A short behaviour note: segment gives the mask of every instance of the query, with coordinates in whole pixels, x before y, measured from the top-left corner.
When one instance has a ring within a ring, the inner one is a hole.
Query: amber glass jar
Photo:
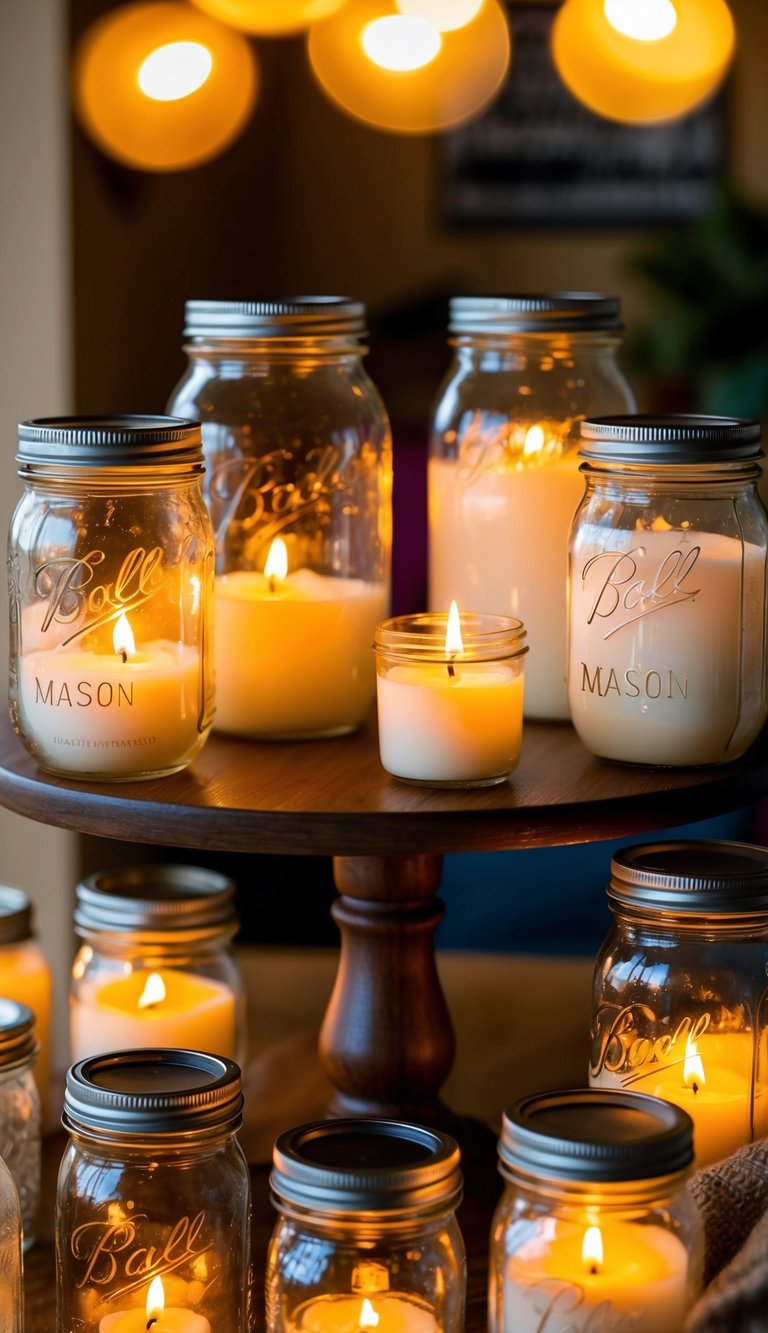
[[[33,1073],[37,1048],[33,1030],[34,1016],[28,1006],[0,997],[0,1146],[4,1160],[14,1180],[20,1201],[24,1248],[29,1248],[36,1238],[41,1174],[41,1127],[40,1100]]]

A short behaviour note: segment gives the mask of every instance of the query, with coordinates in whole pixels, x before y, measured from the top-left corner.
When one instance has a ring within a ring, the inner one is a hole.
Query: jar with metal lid
[[[635,1090],[662,1097],[684,1108],[694,1121],[694,1147],[698,1167],[725,1157],[768,1130],[768,850],[745,844],[710,841],[669,841],[623,848],[613,856],[608,894],[614,922],[597,958],[594,977],[590,1069],[591,1085]]]
[[[23,1270],[22,1249],[22,1222],[17,1189],[9,1171],[0,1155],[0,1333],[24,1333],[24,1295],[22,1281]]]
[[[506,1183],[492,1226],[489,1278],[489,1330],[494,1333],[589,1333],[593,1330],[630,1330],[634,1333],[682,1333],[686,1311],[700,1287],[703,1249],[701,1219],[685,1186],[692,1158],[691,1121],[678,1107],[642,1094],[581,1089],[535,1095],[522,1099],[504,1113],[499,1148],[499,1169]]]
[[[454,1213],[463,1193],[457,1144],[447,1135],[414,1125],[375,1119],[352,1119],[308,1124],[282,1134],[275,1144],[270,1181],[273,1201],[280,1215],[269,1247],[266,1281],[267,1333],[330,1333],[378,1328],[393,1333],[459,1333],[463,1329],[466,1255]]]
[[[158,863],[93,874],[76,886],[75,930],[82,941],[73,965],[70,998],[70,1050],[72,1062],[107,1051],[144,1047],[195,1048],[242,1062],[245,1057],[245,1001],[239,970],[231,946],[239,925],[235,905],[235,884],[227,877],[202,867]]]
[[[621,336],[619,300],[597,293],[559,292],[534,295],[458,297],[450,302],[450,333],[455,355],[435,408],[428,468],[430,609],[444,612],[455,597],[462,610],[506,614],[525,621],[531,644],[525,695],[525,716],[542,719],[567,719],[566,670],[566,603],[568,532],[583,490],[579,477],[575,423],[588,414],[634,411],[634,397],[615,359]]]
[[[766,686],[766,552],[768,548],[768,516],[757,493],[761,457],[759,424],[730,418],[685,416],[592,419],[581,424],[581,452],[586,490],[573,524],[570,555],[569,697],[573,724],[586,745],[597,755],[624,762],[665,766],[713,765],[738,759],[755,739],[768,713]]]
[[[50,1041],[52,980],[50,967],[41,950],[33,930],[33,909],[29,899],[23,891],[15,887],[0,885],[0,990],[4,996],[28,1006],[34,1014],[34,1033],[38,1049],[34,1072],[42,1107],[42,1122],[45,1127],[49,1121],[51,1050]]]
[[[27,1006],[6,998],[0,998],[0,1153],[14,1180],[20,1201],[24,1250],[28,1249],[35,1240],[40,1194],[41,1147],[40,1101],[33,1072],[37,1047],[34,1034],[34,1015]]]
[[[165,417],[115,416],[41,419],[20,424],[17,460],[26,487],[11,522],[8,553],[10,624],[10,709],[14,730],[44,770],[71,778],[117,781],[168,774],[186,766],[200,749],[211,727],[212,681],[208,658],[212,541],[210,525],[200,489],[202,456],[199,424]]]
[[[365,306],[341,297],[302,297],[275,301],[187,301],[186,309],[188,370],[170,397],[169,410],[200,420],[207,466],[205,493],[213,522],[216,550],[215,658],[218,686],[216,730],[230,734],[278,739],[341,735],[360,725],[374,700],[375,684],[370,648],[375,624],[388,613],[391,535],[391,434],[385,408],[364,369]]]
[[[250,1176],[236,1133],[243,1119],[240,1069],[233,1062],[196,1051],[136,1050],[79,1061],[67,1074],[63,1122],[70,1136],[59,1171],[56,1218],[57,1328],[75,1333],[141,1333],[155,1325],[182,1333],[249,1333],[251,1326]]]

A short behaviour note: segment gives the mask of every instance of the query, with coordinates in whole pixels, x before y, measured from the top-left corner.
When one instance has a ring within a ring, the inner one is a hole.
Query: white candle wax
[[[633,1333],[681,1333],[688,1302],[688,1254],[678,1237],[658,1226],[626,1223],[600,1216],[604,1258],[596,1267],[581,1257],[585,1228],[568,1222],[550,1220],[541,1234],[522,1246],[506,1262],[503,1281],[504,1333],[589,1333],[598,1329],[631,1329]]]
[[[320,575],[308,569],[298,569],[277,582],[258,572],[237,572],[215,579],[215,648],[217,703],[214,725],[217,731],[242,736],[281,739],[340,734],[361,724],[372,702],[375,690],[372,643],[375,626],[386,612],[387,594],[384,585]]]
[[[430,546],[430,607],[442,610],[454,596],[463,607],[520,617],[526,625],[530,650],[526,671],[525,715],[532,718],[565,719],[569,717],[566,687],[567,583],[568,536],[572,517],[583,495],[584,483],[578,471],[579,460],[575,449],[551,462],[517,469],[499,464],[471,470],[452,460],[431,458],[428,467]]]
[[[235,1059],[235,1001],[232,991],[221,982],[168,968],[161,973],[167,996],[155,1005],[139,1006],[150,972],[142,969],[105,981],[85,981],[81,983],[77,999],[72,999],[70,1013],[71,1062],[108,1051],[154,1047],[189,1048]]]
[[[374,1294],[367,1298],[368,1314],[363,1304],[366,1298],[362,1295],[326,1295],[307,1302],[298,1309],[289,1327],[297,1333],[374,1333],[408,1333],[438,1333],[438,1324],[433,1312],[401,1293]]]
[[[207,1318],[190,1310],[172,1307],[163,1310],[152,1323],[150,1333],[210,1333],[210,1324]],[[148,1319],[146,1311],[137,1307],[128,1310],[118,1311],[103,1317],[99,1324],[99,1333],[147,1333]]]
[[[392,666],[377,677],[380,758],[384,768],[394,776],[429,783],[480,783],[511,772],[518,762],[522,737],[523,673],[519,665],[500,662],[464,662],[456,658],[453,676],[442,663],[418,663]]]
[[[725,537],[676,530],[616,532],[584,524],[575,537],[571,573],[569,696],[573,724],[590,750],[606,758],[648,764],[690,765],[723,762],[738,756],[757,735],[765,716],[763,607],[765,586],[765,556],[759,548]]]

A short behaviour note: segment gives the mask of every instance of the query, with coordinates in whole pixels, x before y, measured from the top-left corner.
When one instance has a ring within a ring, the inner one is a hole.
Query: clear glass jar
[[[71,1135],[59,1171],[56,1214],[57,1328],[75,1333],[144,1333],[153,1320],[180,1333],[249,1333],[252,1326],[250,1238],[251,1212],[249,1171],[235,1133],[243,1120],[240,1069],[232,1062],[194,1051],[140,1050],[86,1059],[68,1070],[63,1123]]]
[[[24,1333],[24,1298],[22,1282],[23,1267],[22,1256],[22,1224],[18,1194],[11,1174],[0,1155],[0,1333]]]
[[[273,1201],[280,1215],[269,1246],[266,1280],[266,1333],[321,1333],[378,1328],[393,1333],[462,1333],[466,1282],[464,1246],[455,1216],[462,1190],[458,1147],[451,1138],[436,1131],[391,1121],[367,1119],[318,1122],[282,1134],[275,1144],[270,1182]]]
[[[32,906],[26,894],[18,888],[0,885],[0,988],[4,996],[26,1005],[32,1010],[35,1020],[34,1033],[38,1049],[34,1072],[41,1102],[43,1126],[48,1126],[50,1118],[50,1093],[51,1047],[50,1042],[52,983],[51,970],[33,933]]]
[[[599,1330],[630,1330],[634,1333],[682,1333],[685,1315],[700,1286],[703,1250],[702,1224],[692,1197],[685,1187],[692,1155],[690,1119],[667,1102],[639,1094],[580,1089],[536,1095],[520,1100],[503,1116],[499,1168],[507,1184],[493,1220],[489,1273],[489,1333],[590,1333]]]
[[[364,306],[341,298],[310,297],[276,302],[187,302],[186,311],[188,370],[171,396],[168,410],[201,420],[207,470],[205,494],[213,521],[216,547],[215,657],[218,686],[216,729],[222,733],[274,739],[340,735],[360,725],[374,700],[375,685],[370,649],[375,624],[386,615],[389,599],[392,464],[389,422],[377,391],[363,368]]]
[[[568,535],[572,518],[582,496],[575,425],[584,415],[635,411],[634,397],[615,360],[621,332],[619,300],[591,293],[556,293],[533,296],[460,297],[450,301],[450,328],[456,355],[435,407],[428,468],[430,609],[445,611],[453,597],[467,610],[519,616],[527,626],[532,652],[526,684],[525,716],[556,720],[569,718],[566,688],[566,603]]]
[[[33,1031],[34,1015],[27,1006],[6,998],[0,998],[0,1153],[14,1180],[20,1202],[23,1231],[23,1244],[25,1251],[32,1245],[36,1237],[40,1192],[41,1166],[41,1132],[40,1101],[33,1071],[37,1047]]]
[[[472,787],[495,785],[505,780],[518,764],[522,735],[525,638],[527,633],[521,622],[504,616],[459,614],[454,605],[450,613],[395,617],[379,624],[375,637],[380,757],[384,769],[402,780],[427,786]]]
[[[590,1075],[592,1086],[636,1090],[662,1097],[684,1108],[693,1120],[696,1163],[700,1167],[725,1157],[752,1140],[768,1135],[768,873],[768,850],[743,844],[707,841],[672,842],[626,847],[615,854],[607,893],[615,922],[597,957],[594,979]]]
[[[581,423],[581,452],[586,490],[573,524],[570,555],[569,701],[574,725],[584,743],[597,755],[622,762],[668,766],[711,765],[738,759],[755,739],[768,713],[766,690],[766,552],[768,548],[768,516],[758,496],[760,430],[757,424],[724,417],[668,417],[605,418]]]
[[[186,766],[200,749],[210,729],[212,682],[208,654],[212,542],[210,524],[200,490],[202,459],[199,424],[165,417],[118,416],[103,418],[54,418],[23,423],[19,429],[19,470],[26,487],[11,522],[8,557],[10,621],[10,709],[14,730],[43,769],[68,778],[119,781],[171,773]]]
[[[244,991],[231,943],[238,929],[234,883],[224,876],[201,867],[157,864],[93,874],[76,886],[75,930],[82,941],[73,965],[70,995],[70,1042],[72,1063],[107,1051],[149,1046],[203,1049],[243,1064],[246,1044]]]

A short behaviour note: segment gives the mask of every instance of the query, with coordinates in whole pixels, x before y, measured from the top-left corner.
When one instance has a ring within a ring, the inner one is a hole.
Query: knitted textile
[[[768,1333],[768,1140],[764,1139],[742,1149],[729,1158],[696,1173],[689,1184],[702,1215],[705,1231],[704,1293],[692,1309],[685,1326],[686,1333]]]

